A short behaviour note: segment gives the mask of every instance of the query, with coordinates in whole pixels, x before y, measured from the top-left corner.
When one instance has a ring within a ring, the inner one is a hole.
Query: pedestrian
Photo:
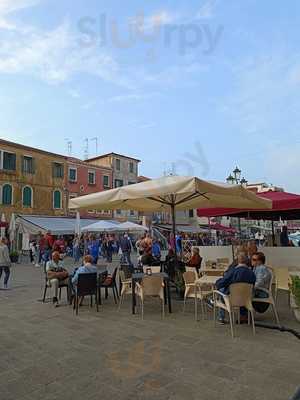
[[[80,239],[78,234],[76,234],[73,240],[73,256],[75,263],[78,263],[80,259]]]
[[[3,269],[5,274],[4,279],[4,289],[8,289],[8,282],[10,275],[11,259],[10,261],[9,251],[8,247],[6,243],[6,239],[2,238],[0,241],[0,278],[1,280]]]
[[[129,265],[132,265],[131,259],[131,255],[132,245],[127,233],[125,233],[123,237],[120,240],[120,248],[122,252],[121,263],[125,263]]]

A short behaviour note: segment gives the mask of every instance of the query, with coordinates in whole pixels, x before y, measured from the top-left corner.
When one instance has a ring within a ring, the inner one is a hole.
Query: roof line
[[[109,156],[113,155],[125,158],[134,160],[135,161],[140,162],[142,161],[136,158],[120,154],[121,153],[109,152],[111,153],[102,154],[104,155],[99,155],[95,157],[85,160],[87,161],[91,161],[103,158]]]
[[[51,152],[44,150],[38,148],[32,147],[18,143],[9,141],[2,139],[0,139],[0,144],[8,145],[9,146],[13,146],[22,149],[30,151],[33,151],[57,157],[64,158],[64,159],[67,158],[63,155]]]

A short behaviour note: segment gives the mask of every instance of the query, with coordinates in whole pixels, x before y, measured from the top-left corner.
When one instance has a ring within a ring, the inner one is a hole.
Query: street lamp
[[[229,184],[233,185],[235,183],[235,179],[232,175],[231,173],[226,180],[228,184]]]
[[[243,177],[240,182],[242,185],[246,186],[248,182],[244,177]]]
[[[236,183],[239,183],[241,176],[241,171],[237,166],[233,172]]]

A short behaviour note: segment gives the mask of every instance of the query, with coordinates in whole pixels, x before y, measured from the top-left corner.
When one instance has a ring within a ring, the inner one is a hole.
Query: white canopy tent
[[[149,231],[149,229],[145,226],[140,225],[129,221],[122,223],[117,226],[117,230],[120,232],[132,232],[141,233]]]
[[[97,222],[90,225],[88,225],[81,229],[82,232],[116,232],[114,231],[118,230],[119,224],[116,222],[101,220]]]

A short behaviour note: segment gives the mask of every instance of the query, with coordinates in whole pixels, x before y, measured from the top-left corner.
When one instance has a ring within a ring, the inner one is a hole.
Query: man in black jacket
[[[120,242],[120,246],[122,253],[122,262],[132,265],[130,254],[131,256],[131,253],[132,245],[127,233],[126,232],[122,238],[121,238]]]
[[[236,283],[244,283],[255,284],[256,277],[253,271],[247,266],[248,258],[243,252],[238,255],[238,263],[236,266],[232,265],[225,273],[223,277],[219,279],[216,283],[217,290],[225,294],[229,295],[229,288],[231,284]],[[219,322],[224,324],[225,311],[222,309],[220,309],[219,314]],[[242,320],[248,316],[246,314],[244,318],[244,311],[241,310]]]

